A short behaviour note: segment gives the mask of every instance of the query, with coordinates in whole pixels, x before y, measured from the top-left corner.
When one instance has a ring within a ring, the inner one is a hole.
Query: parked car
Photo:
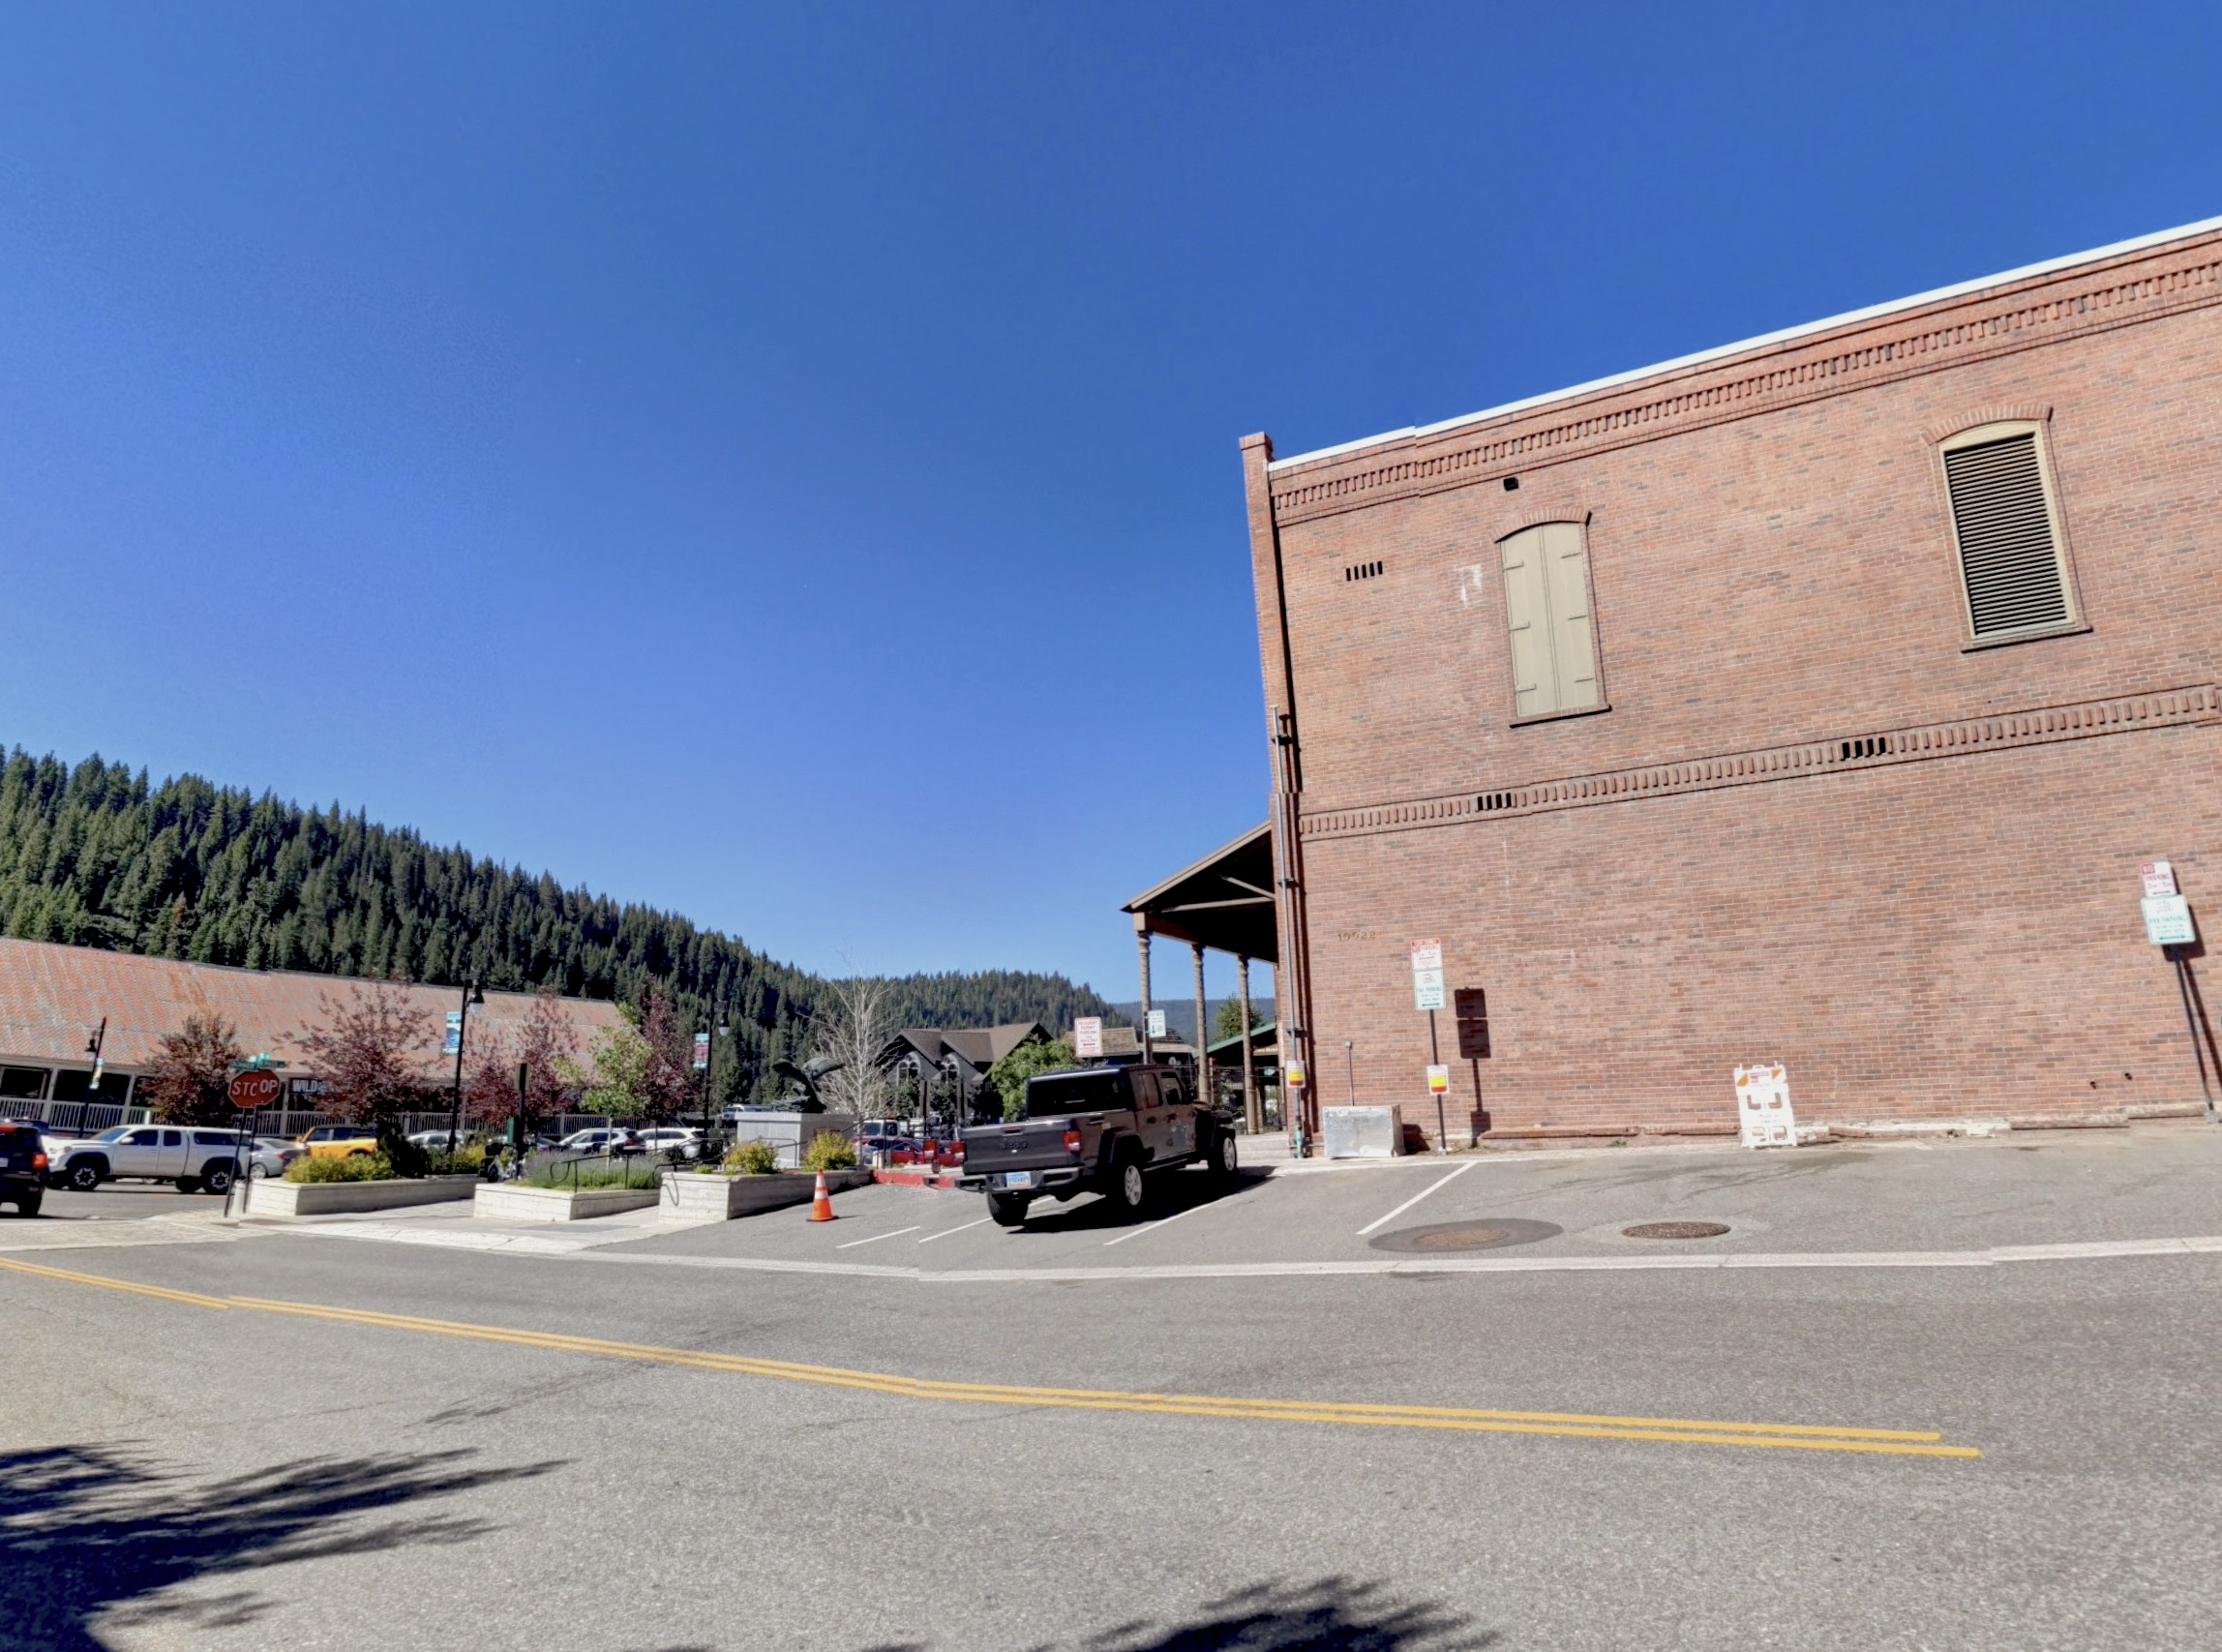
[[[322,1125],[314,1127],[297,1139],[297,1144],[312,1157],[345,1156],[352,1155],[368,1156],[375,1153],[377,1133],[375,1126],[367,1125]]]
[[[559,1151],[576,1154],[613,1154],[639,1151],[639,1138],[629,1129],[618,1127],[591,1127],[573,1132],[556,1144]]]
[[[39,1215],[48,1161],[42,1133],[35,1124],[18,1122],[0,1123],[0,1202],[13,1203],[20,1216],[31,1217]]]
[[[49,1156],[48,1177],[50,1183],[83,1192],[95,1191],[104,1182],[114,1180],[169,1181],[184,1192],[225,1193],[237,1172],[239,1137],[236,1131],[170,1126],[142,1125],[118,1126],[88,1139],[67,1144],[64,1154]]]
[[[703,1135],[699,1127],[661,1126],[639,1131],[636,1138],[639,1148],[646,1153],[673,1156],[688,1160],[699,1159],[703,1151]]]
[[[440,1127],[412,1132],[406,1138],[411,1144],[430,1150],[450,1151],[451,1141],[457,1150],[470,1142],[470,1131]]]
[[[1221,1186],[1232,1186],[1238,1168],[1235,1137],[1210,1109],[1191,1100],[1186,1076],[1166,1066],[1069,1069],[1028,1079],[1025,1116],[1019,1121],[976,1126],[964,1132],[961,1187],[985,1191],[990,1215],[1000,1226],[1022,1224],[1031,1200],[1043,1192],[1065,1201],[1083,1191],[1099,1191],[1128,1216],[1142,1209],[1149,1176],[1199,1163]]]
[[[275,1137],[255,1137],[250,1174],[256,1177],[280,1177],[287,1165],[306,1152],[298,1143]]]

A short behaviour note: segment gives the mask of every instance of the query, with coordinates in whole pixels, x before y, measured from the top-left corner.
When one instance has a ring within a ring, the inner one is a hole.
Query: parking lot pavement
[[[111,1183],[89,1194],[49,1187],[44,1194],[41,1214],[35,1223],[141,1220],[189,1213],[220,1214],[225,1202],[220,1195],[181,1193],[171,1185],[151,1183]],[[10,1236],[13,1209],[0,1217],[0,1244]]]
[[[837,1222],[812,1225],[798,1209],[597,1247],[608,1253],[850,1264],[937,1273],[1182,1265],[1334,1264],[1449,1254],[1592,1257],[1685,1256],[1704,1253],[1920,1252],[2222,1235],[2222,1130],[2174,1123],[2134,1131],[2046,1132],[1989,1139],[1845,1144],[1757,1153],[1730,1146],[1422,1157],[1347,1174],[1246,1175],[1223,1194],[1196,1170],[1163,1177],[1139,1220],[1126,1217],[1097,1196],[1036,1203],[1022,1229],[989,1223],[980,1196],[886,1186],[858,1189],[836,1200]],[[1630,1239],[1623,1229],[1661,1221],[1726,1227],[1716,1238]],[[1463,1225],[1500,1235],[1449,1234],[1437,1250],[1422,1231]]]

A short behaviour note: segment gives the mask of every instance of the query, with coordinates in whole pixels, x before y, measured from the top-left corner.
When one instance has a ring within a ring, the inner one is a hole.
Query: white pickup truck
[[[183,1192],[226,1193],[237,1174],[241,1137],[237,1132],[207,1127],[149,1124],[118,1126],[82,1141],[47,1137],[51,1184],[86,1193],[112,1180],[170,1181]]]

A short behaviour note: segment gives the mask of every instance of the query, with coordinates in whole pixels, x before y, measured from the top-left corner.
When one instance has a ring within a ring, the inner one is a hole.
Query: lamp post
[[[485,1004],[483,989],[476,981],[471,981],[463,988],[457,1029],[456,1054],[451,1112],[451,1125],[447,1145],[449,1156],[455,1155],[460,1135],[461,1110],[461,1086],[469,1007]]]
[[[85,1052],[91,1056],[94,1064],[85,1097],[80,1106],[77,1127],[80,1133],[84,1131],[89,1116],[89,1109],[98,1091],[103,1075],[103,1051],[107,1017],[104,1016],[96,1033],[88,1041]]]
[[[956,1059],[953,1055],[945,1055],[941,1066],[949,1094],[951,1140],[961,1137],[963,1123],[962,1115],[963,1096]]]

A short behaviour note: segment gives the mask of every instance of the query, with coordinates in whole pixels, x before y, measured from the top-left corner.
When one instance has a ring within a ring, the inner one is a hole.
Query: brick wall
[[[1314,1068],[1322,1100],[1345,1099],[1344,1037],[1352,1040],[1358,1100],[1401,1100],[1427,1126],[1426,1018],[1411,1008],[1407,942],[1439,934],[1452,984],[1487,989],[1497,1051],[1479,1075],[1491,1126],[1627,1130],[1732,1123],[1731,1066],[1763,1058],[1787,1063],[1800,1113],[1821,1118],[2061,1115],[2199,1095],[2173,977],[2138,924],[2138,862],[2169,856],[2195,908],[2222,922],[2222,713],[2215,648],[2222,630],[2222,238],[2207,237],[2003,286],[1478,426],[1276,470],[1261,487],[1263,448],[1248,455],[1270,716],[1284,707],[1280,589],[1300,744]],[[2043,420],[2087,631],[1969,650],[1937,441],[1997,416]],[[1497,540],[1539,520],[1585,521],[1607,711],[1515,728]],[[1475,1106],[1471,1072],[1454,1068],[1455,1137]],[[1877,737],[1887,749],[1846,759],[1846,741]],[[1380,577],[1349,582],[1344,568],[1376,560]]]

